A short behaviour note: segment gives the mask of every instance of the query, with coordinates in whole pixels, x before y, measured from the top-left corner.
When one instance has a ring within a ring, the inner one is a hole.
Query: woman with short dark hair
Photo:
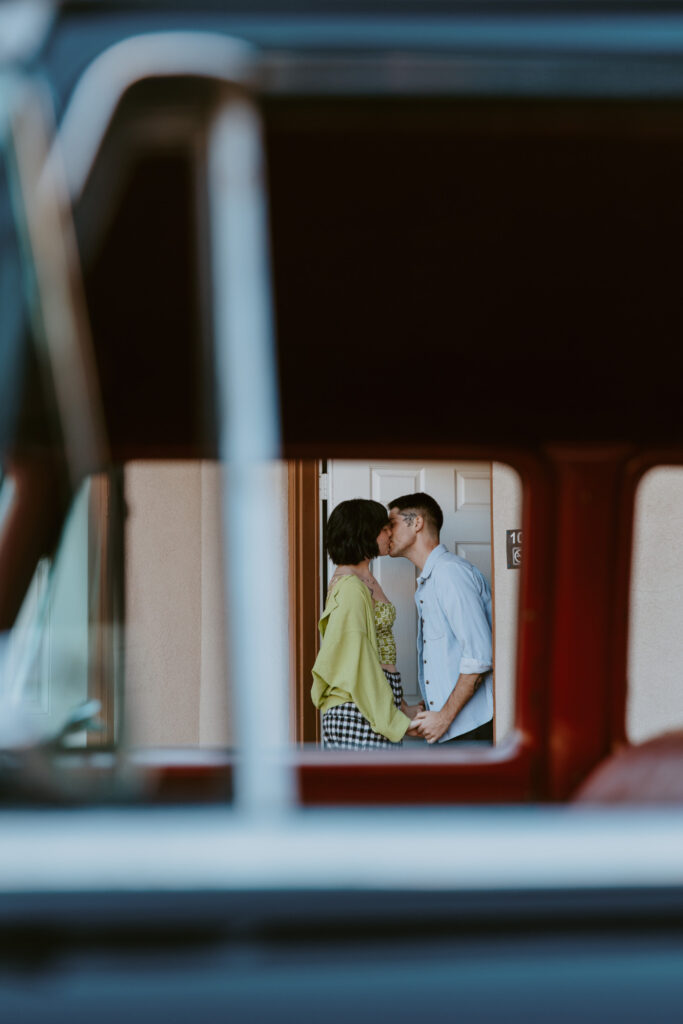
[[[400,676],[396,669],[396,649],[392,628],[396,612],[369,568],[371,559],[389,552],[391,529],[386,509],[377,502],[365,499],[354,499],[340,503],[332,512],[327,526],[327,550],[336,567],[328,591],[326,606],[319,625],[322,638],[321,648],[313,668],[314,681],[311,693],[314,704],[322,711],[323,743],[325,747],[353,749],[386,748],[400,745],[413,717],[423,706],[407,706],[403,700]]]

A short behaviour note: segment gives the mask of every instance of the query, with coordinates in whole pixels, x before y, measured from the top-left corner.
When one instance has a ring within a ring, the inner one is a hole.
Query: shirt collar
[[[443,556],[443,554],[448,552],[448,548],[442,543],[433,549],[429,556],[417,581],[419,583],[429,578],[437,561]]]

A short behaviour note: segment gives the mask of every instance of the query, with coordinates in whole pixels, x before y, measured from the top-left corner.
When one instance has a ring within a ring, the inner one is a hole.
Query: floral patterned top
[[[374,614],[378,652],[381,664],[396,665],[396,644],[392,629],[396,616],[396,609],[394,605],[387,602],[375,602],[374,607]]]

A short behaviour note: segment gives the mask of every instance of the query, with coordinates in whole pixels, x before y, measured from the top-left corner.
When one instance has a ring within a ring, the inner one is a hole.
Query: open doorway
[[[506,464],[485,461],[349,460],[330,459],[323,462],[312,460],[290,463],[290,559],[292,586],[292,677],[294,681],[296,734],[299,742],[319,742],[319,719],[310,702],[310,670],[318,648],[317,621],[324,605],[326,582],[333,570],[324,553],[323,524],[339,502],[355,497],[371,498],[385,505],[400,494],[424,491],[434,496],[445,514],[441,540],[450,551],[474,564],[489,581],[493,595],[494,619],[494,741],[499,744],[513,729],[519,568],[521,560],[522,487],[518,474]],[[397,644],[397,662],[407,703],[417,703],[421,698],[418,682],[416,641],[417,617],[414,597],[417,572],[406,558],[380,558],[373,565],[374,574],[398,611],[394,628]]]

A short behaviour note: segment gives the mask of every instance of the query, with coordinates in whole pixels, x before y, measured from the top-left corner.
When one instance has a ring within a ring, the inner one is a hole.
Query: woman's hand
[[[416,717],[416,715],[425,710],[425,706],[423,702],[413,705],[409,705],[403,700],[401,704],[401,711],[405,714],[412,720]]]
[[[409,731],[417,730],[418,734],[425,739],[431,744],[435,743],[441,738],[450,726],[452,719],[450,719],[447,713],[443,709],[439,712],[423,711],[413,720]]]

